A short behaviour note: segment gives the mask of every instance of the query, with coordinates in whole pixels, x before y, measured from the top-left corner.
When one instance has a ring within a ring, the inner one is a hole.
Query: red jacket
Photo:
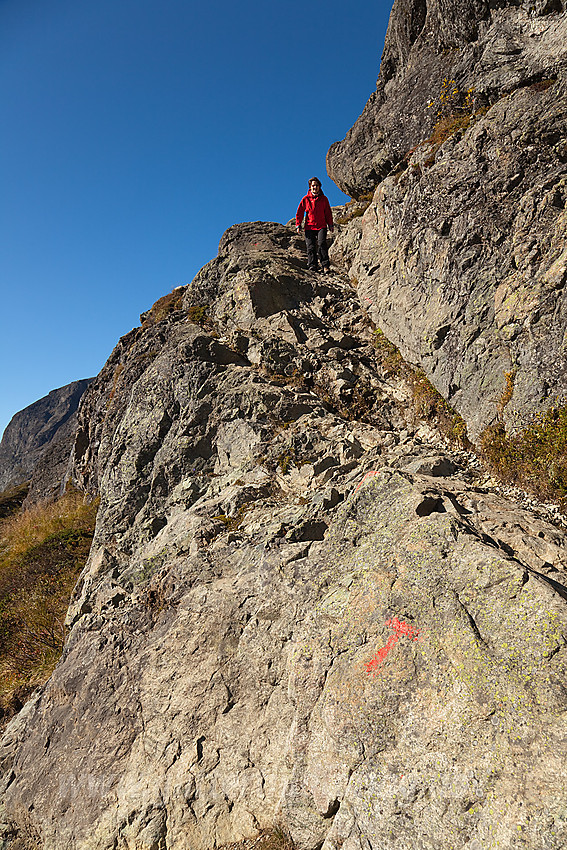
[[[303,197],[299,205],[296,215],[296,226],[301,226],[305,214],[306,215],[305,230],[319,230],[328,227],[332,229],[334,228],[332,213],[328,199],[322,192],[316,197],[310,192]]]

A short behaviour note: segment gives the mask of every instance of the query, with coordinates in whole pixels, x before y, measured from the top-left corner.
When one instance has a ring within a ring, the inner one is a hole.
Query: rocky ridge
[[[116,848],[205,850],[247,840],[278,824],[302,850],[503,846],[559,850],[567,840],[564,773],[567,558],[564,532],[492,491],[466,452],[449,449],[431,427],[414,421],[409,388],[376,360],[373,329],[347,276],[317,277],[304,270],[303,246],[290,227],[255,222],[228,229],[218,253],[187,288],[176,291],[144,316],[143,325],[122,339],[81,405],[74,459],[75,483],[102,496],[93,549],[69,611],[70,634],[63,657],[49,682],[7,727],[0,754],[4,788],[4,846],[110,850]]]
[[[76,414],[79,403],[91,380],[86,378],[52,391],[46,396],[16,414],[5,429],[0,445],[0,492],[31,480],[32,484],[29,495],[29,502],[55,496],[66,472],[75,436],[77,418]]]

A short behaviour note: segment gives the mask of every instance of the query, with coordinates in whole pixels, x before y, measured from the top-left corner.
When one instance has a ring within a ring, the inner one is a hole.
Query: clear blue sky
[[[201,266],[214,257],[223,231],[236,222],[252,220],[286,221],[292,217],[310,176],[318,174],[333,205],[346,199],[325,174],[325,154],[331,143],[345,136],[374,89],[391,2],[378,0],[242,0],[0,0],[0,101],[3,109],[0,136],[0,340],[1,350],[0,435],[13,414],[59,386],[97,374],[120,336],[139,324],[139,313],[177,285],[189,283]]]

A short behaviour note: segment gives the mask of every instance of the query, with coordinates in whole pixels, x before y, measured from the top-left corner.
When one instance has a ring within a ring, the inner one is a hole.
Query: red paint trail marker
[[[371,476],[379,475],[379,471],[369,471],[369,472],[365,474],[363,478],[359,483],[355,489],[355,492],[360,488],[366,479],[367,478]]]
[[[374,658],[366,665],[366,670],[368,674],[375,672],[382,664],[389,652],[398,641],[400,636],[403,635],[413,640],[417,640],[422,630],[403,621],[399,621],[396,616],[386,621],[385,625],[394,630],[394,634],[389,638],[386,645],[378,651]]]

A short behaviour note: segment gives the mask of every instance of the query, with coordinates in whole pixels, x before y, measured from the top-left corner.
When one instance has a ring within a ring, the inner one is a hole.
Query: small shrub
[[[223,523],[227,530],[234,530],[238,527],[234,518],[231,517],[224,514],[221,514],[213,516],[213,520],[217,520]]]
[[[287,831],[284,827],[278,825],[270,829],[263,831],[259,837],[254,838],[235,843],[225,845],[219,850],[294,850],[295,846]]]
[[[429,109],[435,108],[437,122],[444,118],[449,118],[461,113],[470,115],[474,110],[474,90],[471,86],[465,93],[461,90],[455,80],[446,77],[442,82],[439,95],[428,104]]]
[[[495,474],[503,480],[521,487],[535,494],[538,498],[560,502],[562,510],[567,510],[567,406],[551,407],[546,412],[535,417],[528,427],[522,431],[509,436],[502,422],[485,429],[480,438],[480,448],[481,454]]]
[[[157,357],[160,352],[156,349],[151,349],[137,355],[133,358],[133,362],[137,364],[144,363]]]
[[[187,317],[190,322],[201,325],[204,324],[207,318],[207,306],[199,305],[192,305],[187,312]]]
[[[234,516],[230,516],[223,514],[216,515],[212,518],[223,523],[227,531],[236,531],[242,523],[247,513],[253,506],[255,500],[249,500],[251,501],[244,502],[238,509]]]
[[[461,416],[455,413],[451,422],[450,422],[446,431],[446,436],[453,442],[465,447],[470,448],[472,447],[468,438],[466,423]]]
[[[264,835],[261,841],[258,845],[258,850],[285,850],[294,850],[294,845],[289,835],[284,828],[280,826],[276,826],[269,832]]]
[[[294,452],[288,451],[281,454],[277,461],[277,463],[280,469],[282,474],[285,475],[290,471],[292,465],[295,465]]]
[[[180,287],[175,289],[170,293],[162,297],[155,302],[145,316],[142,326],[144,329],[166,318],[173,313],[182,309],[184,292],[184,288]]]
[[[412,370],[413,373],[410,380],[414,404],[417,414],[420,419],[428,419],[444,408],[446,404],[445,400],[441,394],[430,382],[423,371],[419,369]]]
[[[404,370],[409,366],[403,358],[397,347],[392,343],[387,338],[381,329],[374,330],[374,346],[381,366],[387,375]]]
[[[514,390],[514,381],[516,374],[516,369],[504,373],[505,385],[502,395],[498,404],[499,413],[502,414],[506,406],[508,405],[512,398]]]
[[[430,137],[407,153],[405,159],[409,162],[413,153],[420,147],[424,145],[431,145],[431,151],[422,164],[426,167],[430,167],[434,164],[437,151],[445,141],[457,132],[466,130],[474,120],[486,113],[488,106],[474,111],[475,97],[474,91],[471,87],[465,92],[461,91],[455,81],[445,78],[442,83],[439,96],[428,103],[428,108],[435,109],[436,121]]]
[[[464,112],[460,112],[455,114],[443,117],[438,120],[434,126],[433,132],[427,141],[430,144],[438,147],[452,135],[461,130],[467,129],[470,124],[472,119],[472,115]]]
[[[338,225],[343,225],[358,217],[362,217],[372,202],[375,190],[374,190],[348,202],[345,206],[347,207],[351,207],[351,209],[345,211],[345,213],[336,217],[335,222]]]

